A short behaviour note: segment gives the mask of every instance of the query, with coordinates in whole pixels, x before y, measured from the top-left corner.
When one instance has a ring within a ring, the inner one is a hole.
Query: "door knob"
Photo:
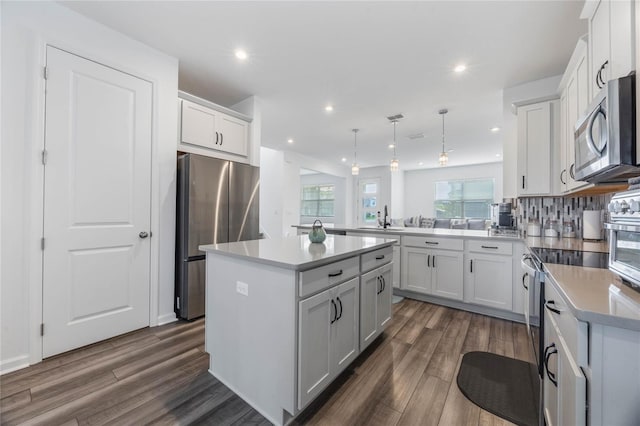
[[[143,231],[139,233],[139,237],[142,239],[147,238],[149,234],[147,232]]]

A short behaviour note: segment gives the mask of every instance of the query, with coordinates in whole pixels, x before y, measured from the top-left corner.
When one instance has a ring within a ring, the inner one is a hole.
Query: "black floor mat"
[[[538,426],[539,412],[539,384],[536,366],[530,363],[486,352],[469,352],[464,355],[457,378],[457,384],[463,394],[474,403],[485,410],[514,423],[524,426]]]

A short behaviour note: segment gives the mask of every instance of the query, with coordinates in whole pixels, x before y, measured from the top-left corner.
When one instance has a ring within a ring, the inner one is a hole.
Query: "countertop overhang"
[[[302,271],[378,249],[391,246],[395,243],[396,239],[350,236],[328,235],[324,243],[311,243],[307,235],[302,235],[273,239],[263,239],[238,242],[203,245],[199,246],[200,250],[208,253],[236,258],[297,271]]]

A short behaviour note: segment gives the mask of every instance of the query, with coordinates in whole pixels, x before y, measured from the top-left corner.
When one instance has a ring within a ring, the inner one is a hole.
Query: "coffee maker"
[[[509,229],[513,229],[514,225],[513,222],[512,207],[511,203],[495,203],[491,205],[491,216],[492,228]]]

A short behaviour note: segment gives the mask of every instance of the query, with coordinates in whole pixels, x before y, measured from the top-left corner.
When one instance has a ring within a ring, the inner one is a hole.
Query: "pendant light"
[[[442,117],[442,150],[439,156],[439,165],[442,166],[446,166],[448,163],[448,155],[446,151],[445,150],[445,137],[444,116],[448,113],[448,109],[442,109],[438,112]]]
[[[393,134],[393,157],[390,163],[390,172],[394,172],[398,171],[399,167],[399,162],[396,156],[396,125],[401,115],[397,115],[392,117],[388,117],[388,118],[393,124],[394,131]]]
[[[357,163],[357,133],[360,129],[352,129],[352,130],[354,134],[354,160],[351,169],[352,175],[355,175],[354,176],[359,174],[359,167]]]

